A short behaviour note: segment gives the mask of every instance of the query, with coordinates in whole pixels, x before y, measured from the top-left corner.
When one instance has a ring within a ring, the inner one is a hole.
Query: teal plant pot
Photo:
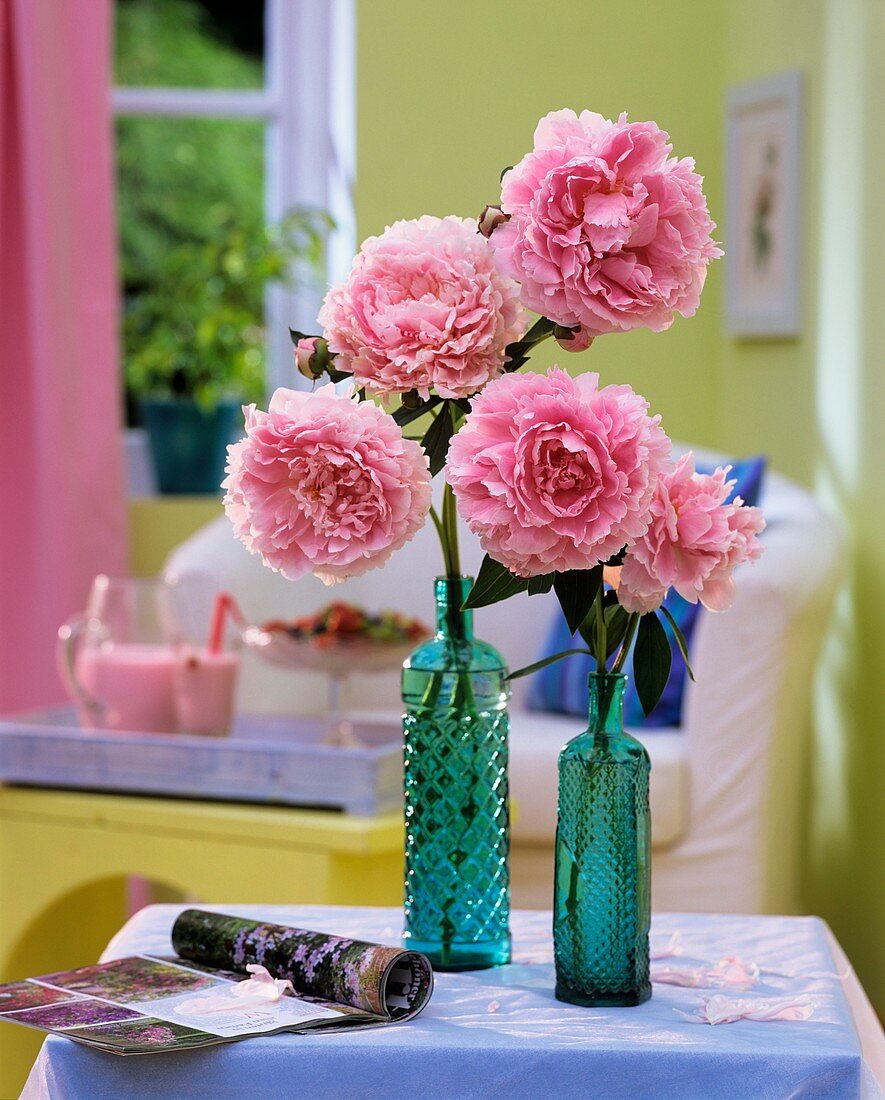
[[[240,405],[233,401],[222,401],[208,411],[188,399],[152,398],[141,401],[144,424],[148,434],[158,489],[163,494],[216,494],[224,477],[227,446],[242,430],[242,414]]]

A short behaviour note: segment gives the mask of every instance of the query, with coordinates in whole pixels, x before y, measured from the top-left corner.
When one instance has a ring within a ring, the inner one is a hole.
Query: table
[[[856,978],[838,979],[844,958],[824,923],[815,918],[659,914],[653,921],[653,949],[679,930],[684,951],[679,964],[714,963],[729,953],[797,977],[767,978],[751,992],[736,997],[780,996],[801,990],[814,1004],[809,1021],[764,1023],[745,1021],[715,1027],[683,1019],[676,1010],[692,1011],[706,991],[656,984],[651,1002],[631,1009],[583,1009],[554,1000],[550,913],[522,911],[513,915],[514,962],[506,967],[470,973],[438,975],[434,995],[424,1014],[409,1023],[345,1034],[285,1035],[253,1039],[208,1050],[122,1059],[86,1049],[60,1037],[48,1037],[21,1100],[129,1100],[134,1097],[200,1100],[368,1098],[413,1100],[417,1097],[478,1098],[598,1097],[763,1100],[790,1096],[844,1098],[881,1096],[870,1063],[882,1065],[884,1040]],[[402,914],[396,909],[253,905],[214,907],[224,911],[369,939],[396,941]],[[143,909],[113,938],[103,958],[169,949],[169,931],[180,907],[164,905]]]
[[[199,899],[200,903],[261,896],[272,902],[347,904],[356,900],[378,905],[398,904],[402,896],[403,822],[401,812],[366,817],[291,808],[0,786],[0,983],[81,964],[95,958],[125,918],[124,889],[128,876],[141,876],[166,888],[165,898]],[[16,1096],[39,1049],[39,1034],[20,1028],[0,1027],[0,1099]]]

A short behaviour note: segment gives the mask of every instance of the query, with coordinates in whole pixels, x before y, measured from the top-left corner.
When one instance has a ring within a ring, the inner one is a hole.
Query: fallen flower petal
[[[786,1021],[805,1021],[813,1014],[813,1006],[807,997],[778,1000],[737,1000],[718,995],[705,999],[694,1013],[686,1013],[676,1009],[677,1013],[687,1019],[714,1025],[734,1022],[745,1019],[761,1022]]]
[[[707,973],[712,980],[711,984],[720,984],[745,989],[752,987],[759,980],[760,968],[755,962],[745,963],[738,956],[725,956]]]
[[[650,951],[650,959],[655,960],[677,956],[682,954],[683,950],[681,944],[681,932],[675,930],[671,935],[667,943],[663,948]]]
[[[215,1013],[245,1011],[255,1007],[256,1002],[271,1004],[279,1002],[287,989],[293,989],[292,982],[287,979],[274,979],[265,966],[250,963],[246,968],[251,977],[233,985],[221,993],[194,996],[181,1001],[175,1008],[176,1014],[184,1016],[199,1016]]]
[[[274,979],[267,969],[263,966],[258,964],[250,964],[245,968],[252,976],[247,980],[237,983],[232,992],[233,997],[251,1000],[259,1000],[271,1002],[275,1002],[281,999],[285,991],[294,988],[290,979]]]
[[[661,984],[667,984],[684,987],[694,987],[704,984],[704,972],[698,969],[681,968],[664,966],[653,969],[651,973],[651,982]]]

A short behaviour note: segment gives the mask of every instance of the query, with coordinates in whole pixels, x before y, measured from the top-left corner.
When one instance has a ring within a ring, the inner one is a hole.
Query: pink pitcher
[[[135,731],[176,732],[177,726],[173,687],[177,659],[169,612],[170,600],[166,584],[154,579],[111,578],[100,574],[94,581],[85,613],[59,630],[59,661],[61,674],[77,706],[79,721],[83,727]]]

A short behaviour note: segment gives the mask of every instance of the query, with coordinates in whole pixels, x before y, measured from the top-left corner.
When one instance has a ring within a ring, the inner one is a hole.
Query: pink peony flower
[[[563,326],[583,326],[587,337],[645,327],[658,331],[669,328],[676,312],[688,317],[696,311],[709,262],[723,254],[710,238],[714,228],[693,160],[672,158],[668,137],[654,122],[628,123],[624,114],[615,123],[587,110],[578,115],[567,109],[549,113],[536,127],[533,149],[502,179],[502,209],[509,219],[496,227],[490,239],[504,270],[522,283],[522,303]]]
[[[757,536],[766,526],[760,508],[745,506],[739,497],[729,504],[724,503],[735,483],[726,479],[730,467],[719,467],[712,476],[695,473],[694,456],[690,453],[680,458],[675,469],[659,478],[651,506],[651,523],[646,533],[631,546],[623,562],[618,589],[618,600],[627,611],[649,612],[659,607],[670,587],[674,587],[683,598],[692,603],[700,602],[711,611],[728,610],[734,598],[733,569],[742,562],[757,559],[763,550]]]
[[[558,367],[545,374],[507,374],[491,383],[474,401],[472,412],[451,443],[447,463],[447,478],[457,494],[458,510],[489,554],[519,576],[528,577],[557,570],[586,569],[609,557],[646,531],[651,495],[670,454],[670,443],[656,417],[649,417],[647,402],[627,385],[611,385],[599,390],[597,374],[584,374],[574,379]]]
[[[331,383],[312,393],[277,389],[266,413],[252,405],[245,408],[247,436],[228,448],[228,476],[223,484],[225,509],[236,534],[252,553],[260,554],[266,565],[294,580],[311,571],[328,585],[379,566],[415,535],[427,516],[431,500],[431,485],[427,459],[419,444],[405,439],[394,419],[370,401],[360,402],[351,394],[339,396]]]
[[[356,382],[384,395],[415,390],[426,399],[432,387],[443,398],[462,398],[473,394],[503,370],[505,345],[521,337],[527,322],[519,303],[519,287],[498,270],[490,244],[477,232],[477,222],[459,218],[424,216],[414,221],[398,221],[380,236],[365,240],[347,280],[329,290],[318,318],[340,370],[352,372]]]

